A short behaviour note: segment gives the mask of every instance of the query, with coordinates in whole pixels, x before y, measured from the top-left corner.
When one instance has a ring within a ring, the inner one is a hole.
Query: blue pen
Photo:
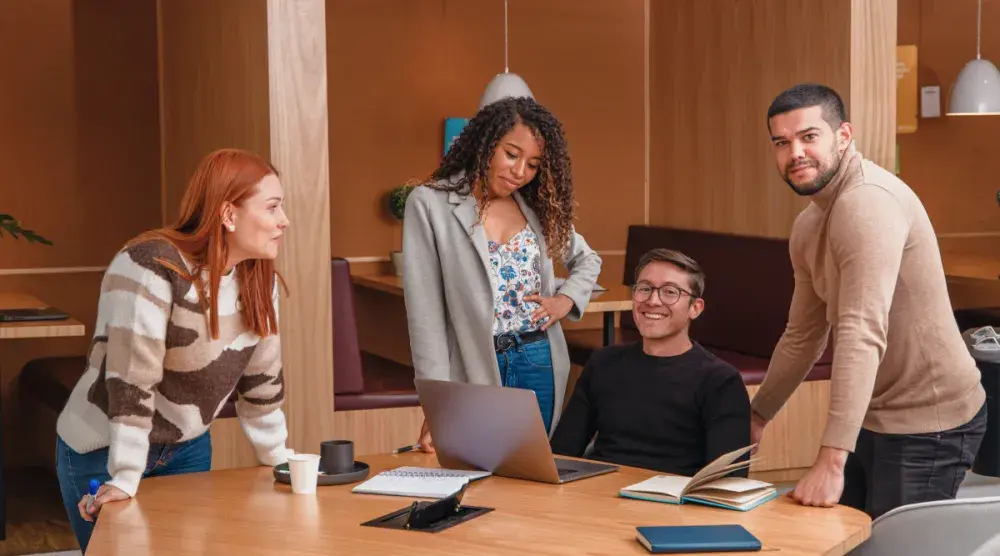
[[[100,482],[96,479],[91,479],[89,483],[89,490],[87,504],[86,508],[88,513],[91,513],[93,503],[96,498],[97,493],[100,486]]]

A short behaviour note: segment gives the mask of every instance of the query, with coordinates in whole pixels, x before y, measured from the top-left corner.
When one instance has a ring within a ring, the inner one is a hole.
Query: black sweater
[[[724,453],[748,446],[750,442],[750,406],[748,393],[737,370],[696,344],[688,352],[672,357],[655,357],[643,353],[641,343],[611,346],[594,353],[583,370],[551,441],[553,453],[581,457],[595,433],[594,451],[587,456],[592,459],[687,476],[691,476],[708,463]],[[747,476],[747,470],[733,474]]]

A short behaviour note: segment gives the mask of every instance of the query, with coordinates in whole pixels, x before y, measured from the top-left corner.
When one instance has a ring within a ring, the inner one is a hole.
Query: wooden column
[[[282,348],[284,361],[290,446],[297,451],[319,453],[319,442],[333,438],[333,359],[332,352],[328,122],[327,99],[326,25],[324,0],[267,0],[267,35],[269,71],[271,159],[282,173],[286,210],[291,222],[290,232],[277,263],[290,288],[290,297],[282,299],[281,312]]]

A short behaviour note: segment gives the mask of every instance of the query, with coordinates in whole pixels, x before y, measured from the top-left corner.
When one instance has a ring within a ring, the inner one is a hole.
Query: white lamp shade
[[[1000,72],[994,64],[984,59],[976,59],[967,63],[961,71],[953,85],[949,102],[948,115],[1000,114]]]
[[[528,97],[533,99],[534,97],[526,82],[516,74],[507,72],[498,74],[488,84],[479,104],[480,110],[487,105],[507,97]]]

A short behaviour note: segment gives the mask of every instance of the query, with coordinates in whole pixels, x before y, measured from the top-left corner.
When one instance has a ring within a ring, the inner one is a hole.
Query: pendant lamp
[[[508,61],[508,27],[507,0],[504,0],[504,72],[496,75],[487,86],[479,104],[480,110],[487,105],[507,97],[525,97],[534,98],[532,93],[527,84],[519,75],[509,72]]]
[[[977,54],[976,59],[968,62],[959,74],[952,88],[947,114],[951,116],[964,115],[995,115],[1000,114],[1000,72],[994,64],[981,58],[981,36],[982,0],[979,0],[977,23]]]

